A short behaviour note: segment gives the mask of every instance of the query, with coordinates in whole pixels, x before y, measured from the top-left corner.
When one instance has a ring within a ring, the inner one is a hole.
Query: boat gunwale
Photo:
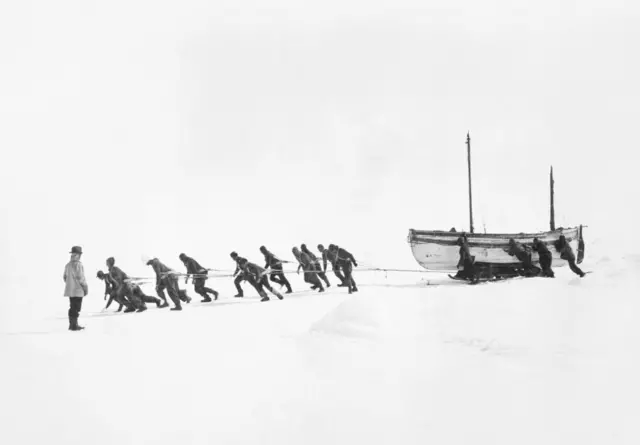
[[[552,231],[529,233],[481,233],[455,232],[436,230],[427,230],[409,229],[409,236],[412,237],[421,236],[444,237],[455,237],[466,236],[467,239],[476,238],[490,239],[494,238],[498,239],[521,238],[538,238],[551,235],[561,235],[565,232],[578,231],[580,227],[570,227],[568,228],[558,228]]]

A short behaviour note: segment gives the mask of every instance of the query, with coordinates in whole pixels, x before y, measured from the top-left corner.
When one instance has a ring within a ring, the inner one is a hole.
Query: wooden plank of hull
[[[538,238],[548,246],[553,258],[552,267],[564,266],[567,262],[561,259],[553,244],[563,233],[574,251],[578,252],[579,228],[566,228],[553,231],[537,233],[503,234],[466,234],[469,243],[470,253],[476,257],[476,262],[490,264],[506,265],[511,264],[516,265],[521,263],[504,251],[508,248],[508,241],[511,237],[522,244],[531,244],[534,237]],[[456,270],[459,259],[459,247],[456,243],[458,238],[464,233],[458,232],[436,231],[423,231],[411,229],[408,237],[414,257],[419,264],[426,269],[447,271]],[[532,259],[534,264],[538,264],[538,253],[532,252]]]

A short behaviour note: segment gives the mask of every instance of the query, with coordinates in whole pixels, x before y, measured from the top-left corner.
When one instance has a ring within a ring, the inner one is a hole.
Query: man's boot
[[[240,293],[233,296],[236,298],[241,298],[244,296],[242,295],[244,294]]]
[[[204,303],[205,302],[210,302],[213,300],[206,294],[202,297],[204,298],[200,301]]]
[[[169,310],[173,311],[181,311],[182,309],[181,305],[177,305]]]
[[[160,308],[164,308],[168,306],[168,304],[167,302],[160,299],[159,298],[156,302],[157,307]]]
[[[219,293],[217,291],[213,290],[214,298],[214,300],[217,300],[219,295]]]
[[[70,317],[70,325],[69,330],[75,331],[79,331],[85,329],[84,327],[79,325],[78,322],[78,318],[76,317]]]

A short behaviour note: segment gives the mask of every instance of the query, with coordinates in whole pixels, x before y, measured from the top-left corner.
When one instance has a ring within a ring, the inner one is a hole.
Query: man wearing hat
[[[88,294],[88,288],[84,273],[83,265],[80,261],[83,249],[79,246],[73,246],[70,252],[71,256],[70,260],[65,267],[63,278],[65,283],[65,291],[64,296],[69,298],[69,309],[68,313],[69,321],[69,330],[76,331],[84,329],[84,327],[78,324],[78,318],[81,310],[83,297]]]

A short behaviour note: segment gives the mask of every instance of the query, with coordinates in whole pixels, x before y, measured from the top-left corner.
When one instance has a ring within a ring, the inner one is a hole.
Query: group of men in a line
[[[208,277],[208,270],[192,258],[181,252],[179,257],[186,269],[186,274],[179,274],[156,258],[150,259],[146,264],[154,270],[156,277],[155,289],[157,296],[146,295],[137,283],[117,266],[113,257],[106,259],[107,273],[98,270],[97,277],[105,282],[105,300],[108,299],[105,310],[115,301],[119,304],[118,312],[125,308],[124,312],[144,312],[147,308],[146,303],[155,303],[159,309],[169,306],[165,289],[174,306],[170,310],[182,310],[182,303],[190,303],[191,299],[184,290],[179,288],[178,280],[181,275],[185,275],[185,285],[191,276],[195,292],[203,297],[202,302],[210,302],[218,299],[219,292],[204,285]],[[320,292],[324,291],[320,278],[329,288],[330,284],[326,275],[327,263],[330,263],[336,276],[340,281],[339,287],[348,287],[349,294],[358,290],[352,275],[353,266],[358,266],[354,256],[344,249],[332,244],[326,249],[319,243],[318,248],[322,255],[323,267],[317,257],[302,243],[300,250],[296,246],[292,250],[298,263],[298,273],[303,269],[305,282],[312,284],[311,288]],[[259,248],[265,259],[264,268],[241,257],[235,251],[230,254],[236,265],[234,283],[238,291],[237,297],[243,297],[244,293],[240,285],[241,281],[247,281],[255,288],[263,301],[269,301],[265,288],[280,299],[284,299],[282,294],[270,285],[269,279],[282,287],[286,287],[286,293],[292,293],[291,285],[284,273],[283,264],[290,262],[279,259],[264,246]]]
[[[304,272],[304,281],[309,284],[311,289],[325,292],[321,280],[330,288],[330,283],[326,275],[327,263],[331,264],[334,274],[340,281],[339,287],[347,287],[349,294],[358,290],[352,275],[353,266],[357,267],[357,263],[353,255],[345,249],[331,243],[327,250],[321,243],[317,247],[322,256],[322,267],[317,256],[306,247],[303,243],[299,249],[297,246],[292,248],[292,252],[298,264],[297,273]],[[269,297],[264,290],[265,288],[280,299],[284,299],[282,294],[270,285],[269,280],[285,288],[287,294],[292,292],[291,285],[284,273],[283,264],[291,261],[281,260],[264,246],[259,249],[265,260],[265,266],[261,267],[238,255],[235,251],[230,254],[231,258],[236,262],[236,269],[234,273],[234,284],[238,292],[234,297],[244,297],[244,292],[240,284],[245,280],[261,295],[261,301],[268,301]]]
[[[509,247],[505,249],[505,252],[519,260],[520,264],[511,268],[517,275],[529,277],[540,276],[554,278],[555,276],[551,268],[552,262],[552,255],[547,245],[536,237],[530,246],[517,242],[514,238],[509,239]],[[460,247],[459,251],[460,259],[458,265],[459,272],[457,276],[473,281],[477,281],[480,277],[482,267],[475,262],[475,257],[470,254],[468,241],[465,235],[458,238],[457,243]],[[559,239],[552,244],[562,259],[567,261],[571,270],[580,277],[584,277],[585,273],[577,266],[574,252],[564,235],[560,235]],[[540,267],[535,266],[532,261],[532,252],[537,252],[539,256],[539,261]]]

